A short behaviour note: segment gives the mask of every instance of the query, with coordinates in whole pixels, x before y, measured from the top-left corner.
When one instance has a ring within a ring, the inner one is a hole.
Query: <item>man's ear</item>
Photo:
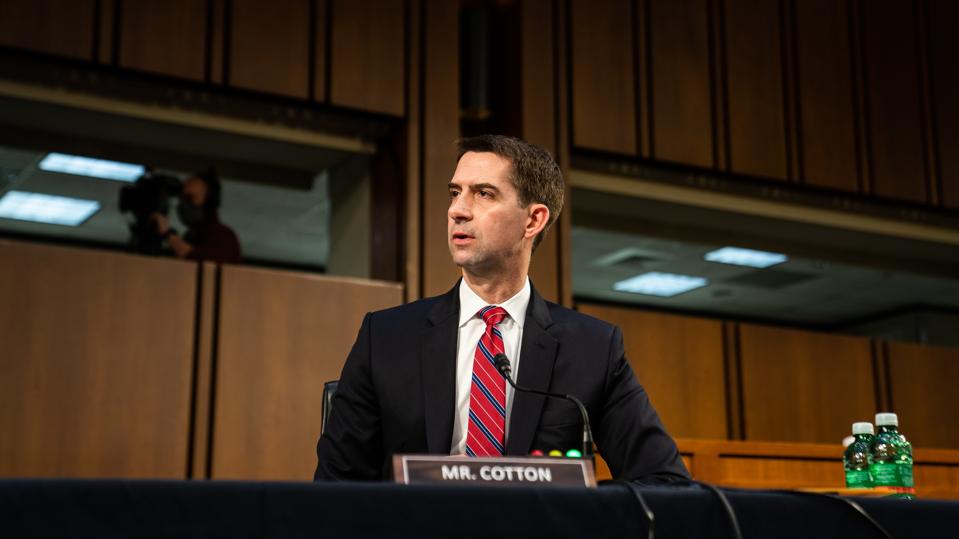
[[[524,237],[529,238],[535,238],[546,226],[549,220],[550,212],[547,206],[543,204],[532,204],[529,208],[529,212],[525,230]]]

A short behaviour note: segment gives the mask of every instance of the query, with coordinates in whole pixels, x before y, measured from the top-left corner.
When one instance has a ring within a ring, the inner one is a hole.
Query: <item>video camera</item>
[[[163,238],[157,232],[156,224],[151,218],[152,214],[168,215],[170,207],[170,199],[178,197],[182,190],[182,182],[177,178],[169,175],[157,174],[148,168],[144,174],[132,185],[121,187],[119,199],[119,208],[122,213],[132,213],[134,219],[129,225],[131,235],[129,245],[133,251],[144,254],[161,254]]]

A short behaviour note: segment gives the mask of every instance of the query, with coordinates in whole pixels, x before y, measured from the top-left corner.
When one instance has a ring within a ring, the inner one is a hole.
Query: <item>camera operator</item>
[[[207,171],[199,172],[184,181],[177,210],[180,220],[188,228],[182,238],[176,230],[170,227],[168,220],[162,213],[153,213],[151,217],[156,226],[156,230],[160,237],[164,238],[177,257],[195,260],[210,261],[220,263],[239,263],[241,257],[239,241],[233,230],[219,221],[218,212],[220,201],[221,185],[213,169]]]

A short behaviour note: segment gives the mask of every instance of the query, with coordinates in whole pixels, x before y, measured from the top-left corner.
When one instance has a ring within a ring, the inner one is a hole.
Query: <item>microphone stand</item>
[[[555,398],[560,398],[568,400],[576,405],[581,414],[583,423],[583,458],[594,459],[593,440],[590,423],[587,411],[583,403],[577,398],[571,395],[550,393],[520,386],[515,383],[511,376],[511,368],[509,360],[505,354],[500,353],[494,356],[494,363],[497,369],[505,379],[515,390]]]

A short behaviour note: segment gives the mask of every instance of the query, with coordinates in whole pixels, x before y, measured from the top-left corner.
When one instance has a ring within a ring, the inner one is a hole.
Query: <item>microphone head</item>
[[[494,356],[494,364],[499,372],[503,374],[509,374],[511,369],[509,360],[505,354],[499,353]]]

